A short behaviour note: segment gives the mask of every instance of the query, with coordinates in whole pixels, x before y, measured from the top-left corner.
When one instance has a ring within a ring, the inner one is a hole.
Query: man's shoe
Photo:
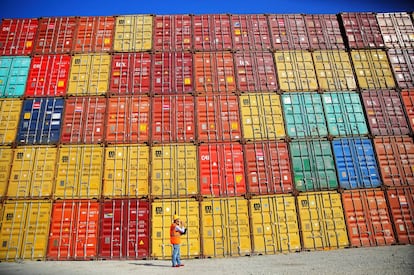
[[[178,265],[181,267],[185,265],[183,264]]]
[[[174,268],[180,267],[180,265],[174,265],[176,266],[171,266]]]

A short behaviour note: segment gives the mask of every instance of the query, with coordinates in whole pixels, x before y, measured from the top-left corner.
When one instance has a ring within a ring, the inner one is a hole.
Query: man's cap
[[[179,219],[179,216],[175,214],[173,217],[174,221],[175,220]]]

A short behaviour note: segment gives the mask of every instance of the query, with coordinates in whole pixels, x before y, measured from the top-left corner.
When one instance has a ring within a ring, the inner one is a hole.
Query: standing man
[[[174,221],[171,225],[170,230],[170,242],[173,246],[172,259],[172,267],[178,267],[183,266],[185,265],[181,264],[180,253],[181,235],[186,233],[186,229],[184,224],[183,223],[180,219],[178,215],[174,215],[173,217]]]

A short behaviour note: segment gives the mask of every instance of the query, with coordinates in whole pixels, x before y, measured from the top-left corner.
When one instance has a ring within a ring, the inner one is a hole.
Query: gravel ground
[[[26,274],[37,275],[54,275],[85,274],[89,275],[100,274],[117,274],[121,275],[136,274],[164,274],[168,272],[172,274],[271,274],[304,274],[308,275],[315,274],[374,274],[378,275],[383,274],[414,274],[414,245],[398,245],[379,247],[343,249],[327,251],[318,251],[284,254],[212,259],[193,259],[183,261],[185,267],[171,268],[170,261],[162,260],[114,261],[38,261],[4,262],[0,263],[0,275],[22,275]]]

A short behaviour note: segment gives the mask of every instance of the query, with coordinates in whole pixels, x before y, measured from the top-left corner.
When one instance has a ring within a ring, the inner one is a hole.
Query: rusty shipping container
[[[152,49],[153,29],[153,15],[126,15],[124,16],[116,16],[114,35],[113,50],[116,52],[129,52],[148,51]]]
[[[316,50],[345,50],[345,44],[342,35],[339,22],[335,14],[305,14],[304,17],[305,22],[307,31],[309,38],[310,48]]]
[[[237,51],[263,51],[271,49],[271,38],[269,29],[268,24],[267,16],[263,14],[255,14],[239,15],[234,14],[230,15],[231,21],[232,33],[233,49]]]
[[[11,146],[0,146],[0,199],[1,199],[6,195],[10,173],[13,157],[14,152]],[[1,212],[1,207],[0,210]]]
[[[115,24],[115,18],[112,16],[91,16],[87,17],[79,17],[77,32],[74,39],[74,43],[73,51],[76,53],[108,52],[112,50],[113,44],[113,39]]]
[[[274,50],[309,50],[310,48],[309,36],[307,30],[304,15],[302,14],[268,14],[269,26],[272,39],[272,45]]]
[[[0,99],[0,144],[4,145],[8,144],[12,144],[15,140],[19,123],[20,115],[23,101],[19,99]]]
[[[153,49],[156,51],[189,51],[193,49],[192,40],[193,32],[192,25],[192,15],[155,15],[154,18],[153,41]]]
[[[414,26],[413,22],[410,17],[409,13],[405,12],[395,12],[391,13],[376,13],[376,17],[384,42],[385,46],[388,48],[414,48]]]
[[[407,117],[409,122],[410,127],[411,125],[411,130],[414,131],[414,90],[402,90],[400,94],[402,99],[403,105],[406,112]]]
[[[0,27],[0,55],[8,56],[17,55],[28,55],[32,54],[33,48],[35,41],[38,29],[39,21],[37,18],[25,18],[19,19],[2,19]]]
[[[203,15],[195,15],[192,17],[193,21],[193,47],[195,51],[217,51],[232,50],[232,37],[230,15],[226,14],[205,14]]]
[[[410,88],[410,89],[414,88],[414,49],[388,49],[387,53],[391,66],[391,68],[394,74],[398,87],[405,89]]]

